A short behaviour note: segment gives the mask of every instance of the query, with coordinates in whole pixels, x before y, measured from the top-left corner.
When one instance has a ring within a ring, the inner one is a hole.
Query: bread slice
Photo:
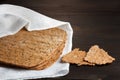
[[[64,47],[67,35],[65,31],[61,29],[57,28],[52,28],[50,29],[38,31],[32,31],[30,32],[23,29],[14,35],[10,35],[2,38],[0,38],[0,62],[4,62],[5,63],[14,65],[30,69],[38,69],[37,65],[42,66],[44,64],[45,64],[44,67],[40,67],[39,69],[43,69],[53,64],[59,57],[62,52],[62,51]],[[54,55],[56,55],[55,58],[51,57]],[[60,49],[58,48],[62,46],[62,48]],[[49,62],[49,64],[46,64],[46,62]],[[52,61],[53,58],[54,60]]]
[[[84,61],[84,57],[86,56],[86,52],[84,51],[80,51],[79,48],[75,48],[75,49],[62,57],[62,61],[65,62],[66,62],[79,65],[95,65],[93,64],[92,64],[86,61]]]
[[[85,58],[83,59],[89,62],[90,63],[91,63],[99,65],[110,63],[111,63],[116,59],[114,58],[109,55],[108,54],[107,52],[100,48],[99,47],[98,45],[95,45],[91,47],[88,52]]]

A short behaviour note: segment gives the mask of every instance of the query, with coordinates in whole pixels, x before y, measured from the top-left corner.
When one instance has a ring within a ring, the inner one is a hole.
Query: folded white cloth
[[[0,38],[9,35],[13,35],[18,32],[21,28],[25,27],[28,31],[37,30],[41,30],[56,27],[58,27],[65,30],[67,32],[68,36],[66,44],[62,55],[66,54],[67,52],[71,51],[72,45],[72,37],[73,31],[69,22],[65,22],[56,20],[41,14],[34,11],[30,9],[19,6],[7,4],[4,4],[0,5]],[[67,63],[60,63],[60,58],[57,62],[50,67],[44,70],[28,70],[18,69],[12,68],[0,67],[0,80],[13,79],[33,79],[40,78],[55,77],[62,76],[66,75],[69,71],[69,64]]]

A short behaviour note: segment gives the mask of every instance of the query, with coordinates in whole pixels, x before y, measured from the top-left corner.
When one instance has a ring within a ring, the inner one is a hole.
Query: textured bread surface
[[[104,50],[98,47],[100,46],[96,45],[95,45],[91,47],[88,52],[85,58],[83,59],[91,63],[93,63],[99,65],[110,63],[111,63],[116,59],[111,56]]]
[[[39,70],[44,69],[48,67],[54,63],[55,61],[56,63],[56,59],[57,61],[60,56],[65,45],[65,43],[63,43],[58,47],[59,48],[52,52],[54,53],[50,54],[53,55],[49,57],[48,60],[47,60],[44,62],[38,65],[31,68],[29,69],[34,69]]]
[[[19,66],[26,68],[30,68],[40,65],[38,66],[45,64],[45,62],[49,60],[50,63],[52,60],[50,62],[50,59],[54,54],[59,56],[55,56],[55,60],[50,64],[52,64],[57,60],[62,52],[63,46],[62,49],[59,49],[59,47],[65,44],[66,39],[67,35],[65,31],[61,29],[57,28],[52,28],[50,29],[38,31],[30,31],[30,32],[25,30],[25,29],[20,30],[19,32],[14,35],[10,35],[2,38],[0,38],[0,62],[4,62],[5,63],[14,65]],[[49,64],[47,65],[47,64],[44,66],[50,66]],[[40,69],[47,68],[45,67],[41,68],[38,69]],[[60,54],[59,52],[60,50]]]
[[[65,62],[69,63],[76,64],[79,66],[80,65],[94,65],[92,66],[97,65],[103,65],[109,63],[111,63],[116,59],[111,56],[104,50],[98,47],[100,46],[96,45],[93,45],[95,46],[91,46],[91,47],[88,52],[87,52],[80,50],[78,49],[80,48],[76,48],[67,54],[62,57],[62,61]]]
[[[76,48],[70,52],[62,57],[62,61],[65,62],[66,62],[79,65],[95,65],[93,64],[92,64],[86,61],[84,61],[84,57],[86,56],[86,52],[81,50],[78,49],[80,48]]]

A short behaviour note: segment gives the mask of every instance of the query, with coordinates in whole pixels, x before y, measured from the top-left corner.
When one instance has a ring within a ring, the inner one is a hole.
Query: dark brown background
[[[70,22],[72,26],[74,31],[73,42],[73,48],[75,48],[77,47],[83,50],[89,51],[88,50],[91,45],[97,44],[104,49],[109,52],[109,54],[116,58],[116,61],[109,65],[99,66],[91,67],[87,66],[83,66],[79,67],[75,65],[71,65],[69,74],[63,77],[53,79],[82,79],[101,80],[120,80],[120,1],[118,0],[1,0],[0,3],[3,4],[8,4],[6,3],[14,4],[30,8],[41,13],[53,18],[61,20]]]

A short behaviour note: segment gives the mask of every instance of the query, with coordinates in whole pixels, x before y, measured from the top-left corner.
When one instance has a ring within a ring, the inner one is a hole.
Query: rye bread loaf
[[[2,38],[0,38],[0,62],[1,62],[14,65],[25,68],[32,69],[43,69],[48,67],[54,63],[59,57],[62,52],[62,51],[64,47],[67,35],[65,31],[61,29],[57,28],[52,28],[50,29],[38,31],[30,31],[32,32],[27,31],[24,29],[20,30],[19,32],[14,35],[10,35]]]

